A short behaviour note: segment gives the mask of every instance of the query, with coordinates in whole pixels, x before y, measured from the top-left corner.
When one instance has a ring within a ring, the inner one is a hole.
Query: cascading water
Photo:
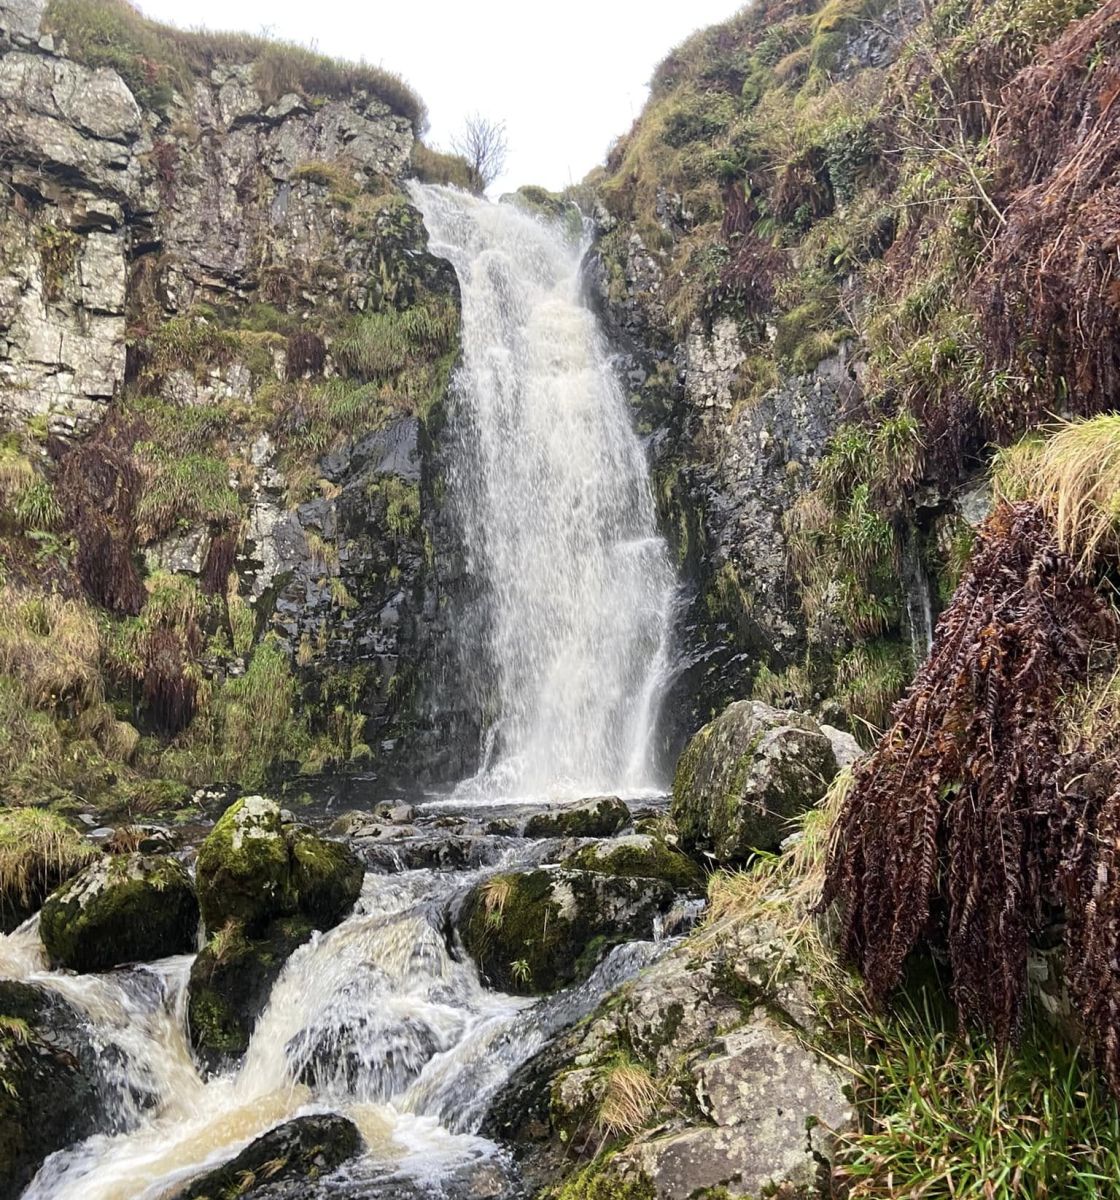
[[[494,205],[447,188],[412,185],[429,231],[432,252],[452,262],[461,285],[463,361],[453,384],[449,418],[454,445],[447,486],[472,573],[481,582],[485,646],[463,645],[479,709],[493,714],[492,748],[477,776],[458,789],[464,799],[573,798],[609,791],[635,794],[658,785],[653,749],[659,695],[667,670],[675,581],[665,543],[657,534],[647,466],[593,315],[581,299],[581,242],[508,204]]]
[[[471,567],[481,580],[487,633],[475,686],[492,713],[493,756],[445,805],[520,798],[522,811],[541,801],[617,791],[634,795],[657,786],[652,750],[659,695],[667,670],[675,582],[664,543],[657,535],[645,464],[591,313],[580,301],[579,244],[522,213],[442,188],[414,187],[436,250],[453,262],[463,287],[464,359],[453,396],[454,456],[449,483]],[[55,989],[86,1016],[92,1045],[107,1049],[103,1132],[49,1156],[24,1194],[24,1200],[164,1200],[205,1168],[225,1162],[261,1133],[294,1116],[327,1110],[345,1113],[360,1127],[366,1151],[331,1177],[324,1192],[300,1191],[300,1196],[386,1200],[507,1193],[477,1189],[475,1170],[495,1170],[503,1188],[509,1181],[498,1148],[478,1135],[490,1101],[517,1066],[658,953],[657,941],[617,946],[584,984],[534,1002],[489,991],[447,936],[448,913],[485,871],[407,870],[397,861],[390,875],[368,874],[357,908],[341,925],[297,950],[284,967],[238,1068],[205,1078],[192,1057],[185,1026],[190,955],[100,975],[74,976],[47,968],[34,919],[0,942],[0,975]],[[493,869],[538,863],[549,844],[501,838]],[[438,803],[419,820],[443,837]]]

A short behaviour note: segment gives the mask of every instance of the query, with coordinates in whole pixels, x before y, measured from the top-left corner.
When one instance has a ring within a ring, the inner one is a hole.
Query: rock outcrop
[[[708,853],[718,863],[743,863],[757,850],[775,850],[791,829],[791,821],[820,801],[838,769],[833,744],[812,718],[796,712],[776,710],[758,701],[738,701],[696,734],[679,760],[673,787],[672,813],[685,848]]]

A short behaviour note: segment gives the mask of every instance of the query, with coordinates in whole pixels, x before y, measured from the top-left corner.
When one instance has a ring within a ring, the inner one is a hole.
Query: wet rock
[[[0,813],[0,854],[5,862],[0,877],[0,932],[9,933],[39,909],[48,894],[74,875],[96,856],[96,852],[73,827],[55,814],[36,809],[24,808]]]
[[[364,875],[363,863],[344,844],[323,839],[305,829],[297,827],[286,835],[292,862],[292,883],[296,893],[299,910],[320,929],[329,929],[339,922],[354,905],[361,892]]]
[[[464,901],[458,920],[462,939],[489,985],[520,995],[549,992],[586,977],[608,948],[621,942],[651,935],[654,917],[671,906],[675,890],[662,880],[616,877],[589,871],[544,869],[522,873],[495,876],[472,889]]]
[[[632,834],[585,846],[563,861],[566,867],[618,876],[663,880],[679,891],[702,893],[706,887],[704,873],[696,863],[686,855],[668,845],[663,839],[649,834]]]
[[[0,1196],[17,1197],[49,1154],[94,1133],[101,1125],[97,1056],[84,1031],[82,1019],[77,1010],[51,990],[13,981],[0,981]]]
[[[258,1018],[267,1004],[272,988],[290,955],[311,937],[314,925],[308,920],[299,916],[279,919],[271,923],[261,937],[249,939],[237,925],[229,926],[210,940],[192,964],[188,996],[188,1025],[191,1043],[202,1062],[211,1070],[217,1069],[244,1053]]]
[[[337,923],[355,902],[361,890],[363,867],[347,846],[322,839],[308,830],[285,822],[277,802],[260,796],[248,796],[235,803],[223,815],[200,848],[196,870],[200,906],[207,929],[215,933],[232,920],[252,937],[273,919],[300,913],[325,930]]]
[[[672,815],[679,829],[683,846],[690,851],[704,851],[720,863],[743,862],[756,850],[775,850],[789,830],[791,819],[819,803],[838,768],[830,740],[812,719],[800,713],[778,710],[757,701],[740,701],[729,706],[719,717],[697,733],[680,758],[673,787]]]
[[[168,856],[134,853],[102,857],[54,892],[43,905],[39,927],[43,942],[53,962],[78,971],[104,971],[125,963],[146,961],[193,950],[197,933],[199,910],[194,888],[185,866]]]
[[[348,1119],[335,1113],[300,1117],[280,1125],[260,1136],[228,1163],[199,1177],[176,1195],[175,1200],[216,1200],[221,1197],[264,1195],[287,1183],[316,1180],[360,1153],[363,1143],[357,1127]]]
[[[729,1196],[744,1197],[786,1192],[798,1195],[828,1194],[822,1188],[835,1148],[835,1138],[852,1128],[854,1113],[843,1089],[848,1081],[842,1072],[803,1046],[793,1033],[758,1012],[746,1026],[717,1040],[706,1057],[690,1066],[697,1104],[714,1126],[700,1126],[664,1136],[639,1139],[622,1150],[611,1163],[612,1173],[623,1179],[635,1174],[649,1179],[659,1200],[688,1200],[700,1188],[726,1188]]]
[[[628,806],[620,798],[611,796],[591,798],[569,808],[555,810],[533,816],[525,825],[525,836],[533,838],[556,837],[610,837],[630,824],[631,816]]]

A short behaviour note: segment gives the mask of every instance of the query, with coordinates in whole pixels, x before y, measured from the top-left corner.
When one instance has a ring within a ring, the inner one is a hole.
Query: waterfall
[[[661,784],[654,759],[654,729],[668,661],[675,581],[666,545],[657,533],[646,463],[594,316],[582,299],[580,263],[584,247],[559,224],[548,224],[508,204],[495,205],[448,188],[412,184],[412,194],[426,221],[432,252],[451,261],[461,286],[463,354],[448,406],[452,450],[446,492],[463,540],[468,572],[479,587],[481,612],[459,614],[460,648],[478,711],[488,714],[492,747],[477,775],[458,788],[464,799],[575,798],[609,791],[635,794]]]

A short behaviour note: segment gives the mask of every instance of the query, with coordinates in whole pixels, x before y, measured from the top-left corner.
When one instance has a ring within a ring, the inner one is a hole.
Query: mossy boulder
[[[354,1123],[341,1115],[331,1113],[303,1116],[284,1123],[262,1134],[230,1161],[196,1179],[175,1196],[175,1200],[227,1200],[254,1195],[258,1190],[271,1196],[282,1186],[314,1181],[326,1175],[360,1153],[363,1145],[360,1133]]]
[[[607,796],[591,798],[569,807],[534,815],[526,824],[524,832],[526,837],[536,838],[557,837],[610,837],[631,823],[631,814],[627,805],[619,797]]]
[[[199,849],[196,870],[199,905],[208,931],[216,931],[232,920],[251,931],[258,929],[277,917],[294,914],[297,906],[289,851],[279,807],[274,801],[260,796],[248,796],[236,802],[224,813]]]
[[[30,808],[17,808],[0,813],[0,932],[8,933],[37,911],[50,893],[97,857],[98,851],[61,817],[48,811]]]
[[[188,996],[188,1025],[191,1043],[202,1062],[210,1069],[216,1069],[245,1053],[257,1020],[267,1004],[272,988],[291,954],[311,937],[314,926],[306,917],[283,917],[271,923],[260,938],[248,939],[241,927],[231,923],[211,939],[192,963]]]
[[[86,1034],[79,1012],[54,991],[15,981],[0,981],[0,1196],[15,1197],[21,1193],[48,1155],[97,1131],[103,1106],[98,1102],[98,1057]]]
[[[692,859],[660,838],[649,834],[632,834],[585,846],[563,861],[566,867],[627,878],[661,879],[679,891],[698,893],[705,892],[705,874]]]
[[[276,801],[253,795],[236,802],[222,816],[200,848],[196,872],[200,907],[207,928],[212,934],[234,921],[250,938],[259,935],[270,922],[300,913],[324,931],[337,923],[353,905],[360,892],[365,868],[346,844],[325,840],[304,827],[285,823]]]
[[[486,981],[495,988],[522,995],[550,992],[585,978],[609,948],[624,941],[650,936],[655,916],[668,910],[676,893],[673,886],[661,879],[617,877],[593,871],[562,869],[539,870],[495,876],[471,889],[460,910],[459,925],[462,940]]]
[[[42,940],[53,962],[80,972],[106,970],[125,963],[146,961],[194,950],[200,912],[190,875],[180,862],[167,856],[133,853],[100,858],[55,891],[43,905],[39,927]]]
[[[729,706],[721,715],[694,736],[679,761],[673,786],[672,813],[686,851],[703,851],[720,863],[742,863],[758,850],[775,850],[790,831],[792,819],[819,803],[838,769],[831,741],[810,717],[795,712],[775,709],[759,701],[740,701]]]
[[[360,859],[343,843],[325,840],[302,828],[296,828],[287,835],[292,865],[292,882],[295,889],[299,911],[308,918],[320,929],[329,929],[339,922],[353,906],[361,892],[364,875],[364,866]]]

